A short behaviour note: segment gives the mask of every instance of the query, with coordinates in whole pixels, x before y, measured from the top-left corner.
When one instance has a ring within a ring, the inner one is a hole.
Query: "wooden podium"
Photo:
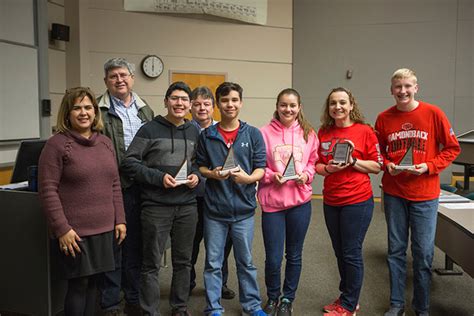
[[[0,314],[10,312],[33,315],[54,315],[63,310],[63,306],[66,287],[66,281],[55,280],[50,268],[50,256],[49,252],[50,240],[45,218],[40,208],[36,192],[0,190],[0,247],[1,251],[0,268]]]

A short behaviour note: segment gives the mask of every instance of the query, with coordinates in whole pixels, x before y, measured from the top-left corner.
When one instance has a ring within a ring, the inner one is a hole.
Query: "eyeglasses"
[[[179,101],[177,100],[182,99],[180,100],[184,102],[188,102],[190,101],[189,97],[185,96],[169,96],[168,99],[172,101]]]
[[[119,79],[123,80],[127,80],[128,78],[132,76],[132,74],[122,73],[118,74],[115,74],[107,76],[108,80],[114,81],[118,81]]]

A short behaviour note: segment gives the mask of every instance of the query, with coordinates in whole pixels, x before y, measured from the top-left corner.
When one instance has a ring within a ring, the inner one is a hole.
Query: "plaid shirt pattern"
[[[138,130],[146,123],[141,120],[138,116],[138,109],[135,98],[132,93],[132,99],[130,104],[127,108],[125,105],[120,99],[111,96],[112,105],[115,111],[122,121],[123,128],[125,149],[129,149],[128,148]]]

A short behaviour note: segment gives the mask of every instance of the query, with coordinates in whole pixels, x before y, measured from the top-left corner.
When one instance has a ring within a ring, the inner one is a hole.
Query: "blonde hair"
[[[98,132],[102,130],[104,126],[101,117],[101,113],[99,109],[97,101],[94,94],[90,88],[84,87],[77,87],[75,88],[68,89],[63,97],[58,113],[57,120],[57,127],[56,125],[57,132],[66,132],[71,131],[72,127],[69,118],[70,113],[76,103],[77,98],[81,101],[87,96],[91,101],[94,108],[95,116],[91,129]]]
[[[391,79],[392,81],[395,80],[400,79],[413,78],[415,83],[417,83],[417,78],[415,73],[413,70],[406,68],[399,68],[401,69],[397,69],[392,75]]]
[[[303,131],[303,135],[305,142],[308,142],[308,137],[310,133],[315,132],[313,127],[305,117],[301,105],[301,99],[300,95],[296,90],[291,88],[289,88],[282,90],[278,95],[276,104],[278,108],[278,103],[280,99],[283,95],[293,95],[297,97],[297,101],[300,108],[296,118],[299,124]],[[280,118],[277,110],[276,109],[273,115],[274,118],[280,121]]]
[[[364,117],[360,111],[359,107],[351,91],[342,87],[338,87],[331,90],[326,99],[325,105],[321,117],[321,129],[327,129],[333,127],[335,124],[335,120],[330,116],[329,112],[330,98],[333,93],[338,92],[344,92],[348,95],[350,104],[354,107],[349,114],[350,120],[355,123],[359,123],[364,124],[371,126],[366,123]]]

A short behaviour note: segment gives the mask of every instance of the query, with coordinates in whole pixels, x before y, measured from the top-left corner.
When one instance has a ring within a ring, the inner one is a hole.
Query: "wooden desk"
[[[447,255],[446,270],[452,270],[452,261],[449,268],[448,258],[457,264],[462,267],[465,272],[474,278],[474,208],[466,207],[469,205],[462,203],[463,204],[456,203],[448,204],[440,203],[438,210],[438,217],[435,241],[435,245]],[[474,202],[469,204],[474,206]],[[455,207],[458,209],[453,209]]]

